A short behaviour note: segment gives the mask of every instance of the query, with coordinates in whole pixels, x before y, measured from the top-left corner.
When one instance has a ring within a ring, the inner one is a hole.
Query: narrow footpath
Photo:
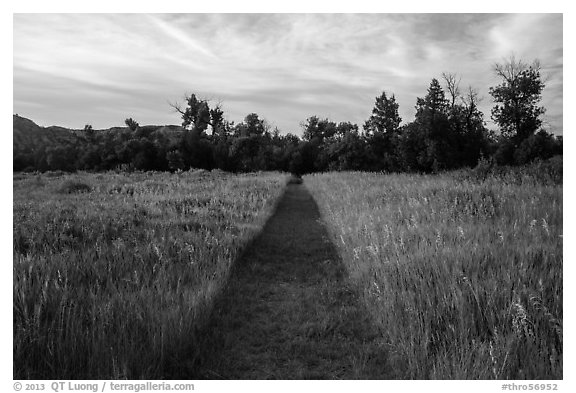
[[[202,356],[192,379],[392,379],[394,373],[387,361],[386,349],[348,280],[345,269],[321,222],[318,207],[304,184],[290,184],[274,215],[268,222],[260,235],[237,263],[225,291],[216,303],[203,341]]]

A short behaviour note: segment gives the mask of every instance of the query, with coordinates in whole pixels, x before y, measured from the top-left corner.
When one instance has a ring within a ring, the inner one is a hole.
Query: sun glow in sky
[[[124,119],[132,117],[142,124],[178,124],[182,121],[167,102],[182,101],[184,94],[194,93],[222,106],[229,121],[241,121],[248,113],[255,112],[285,133],[301,134],[299,123],[313,115],[337,121],[349,121],[362,125],[370,115],[375,99],[383,90],[396,96],[404,124],[414,119],[416,98],[424,96],[432,78],[441,78],[442,71],[459,74],[463,91],[469,85],[478,89],[483,99],[480,106],[490,128],[496,128],[490,120],[490,109],[494,104],[487,90],[500,82],[492,71],[492,66],[513,54],[527,63],[539,58],[546,83],[542,103],[546,108],[545,129],[562,135],[563,71],[562,14],[14,14],[14,113],[30,118],[42,126],[57,125],[80,129],[87,123],[99,129],[123,125]]]

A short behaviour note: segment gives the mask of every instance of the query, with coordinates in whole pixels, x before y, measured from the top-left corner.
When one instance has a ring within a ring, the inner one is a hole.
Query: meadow
[[[543,168],[529,168],[510,170],[493,170],[485,168],[434,175],[364,173],[360,172],[328,173],[304,176],[304,182],[316,200],[328,229],[348,272],[388,347],[391,359],[401,378],[436,379],[559,379],[563,377],[562,340],[563,297],[562,264],[562,175],[560,162],[560,172]]]
[[[181,374],[193,366],[199,329],[207,318],[214,300],[226,282],[233,263],[262,228],[284,190],[288,177],[279,173],[235,175],[217,171],[209,172],[200,170],[173,174],[159,173],[77,173],[14,174],[13,183],[13,362],[15,379],[157,379],[167,377],[176,370]]]

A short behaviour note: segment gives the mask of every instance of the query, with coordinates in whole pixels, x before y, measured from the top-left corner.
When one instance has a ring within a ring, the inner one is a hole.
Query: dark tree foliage
[[[187,105],[183,110],[179,104],[170,104],[180,114],[183,121],[181,126],[187,129],[195,130],[201,133],[205,132],[211,122],[211,112],[209,107],[207,101],[198,99],[194,93],[185,97]],[[215,115],[218,116],[217,112]]]
[[[250,113],[238,125],[226,120],[220,104],[213,106],[193,94],[186,97],[186,107],[171,105],[182,116],[182,127],[141,126],[131,118],[125,119],[126,127],[95,132],[90,125],[75,133],[77,140],[14,151],[13,170],[57,170],[70,171],[139,170],[180,171],[192,168],[215,169],[236,172],[277,170],[301,174],[323,171],[360,170],[394,172],[434,172],[476,166],[482,158],[501,165],[520,165],[562,154],[562,138],[554,136],[541,129],[540,115],[544,113],[544,108],[538,106],[543,87],[537,63],[531,66],[512,60],[506,64],[494,67],[504,82],[489,90],[496,103],[491,115],[500,127],[501,133],[497,134],[486,129],[483,115],[478,106],[480,99],[476,90],[470,87],[461,92],[459,78],[453,74],[443,74],[444,89],[438,79],[432,79],[424,97],[416,99],[414,120],[402,126],[395,95],[384,92],[376,98],[372,112],[360,131],[358,125],[348,122],[337,123],[326,118],[311,116],[301,123],[302,139],[290,133],[283,135],[255,113]]]
[[[243,122],[236,124],[233,128],[233,135],[237,137],[262,136],[268,133],[268,126],[264,120],[259,118],[258,114],[252,113],[246,116]]]
[[[494,65],[494,72],[501,80],[501,84],[490,88],[490,92],[496,104],[491,111],[492,118],[499,126],[501,133],[494,144],[494,161],[501,165],[522,165],[538,159],[547,159],[553,156],[562,154],[562,138],[554,136],[542,129],[542,121],[541,117],[545,112],[545,108],[539,105],[545,85],[541,79],[539,62],[535,60],[530,66],[521,60],[516,60],[513,56],[503,63]]]
[[[125,121],[126,126],[130,129],[130,130],[135,131],[139,128],[139,123],[135,121],[135,120],[131,118],[127,118]]]
[[[547,133],[544,129],[523,140],[514,153],[514,157],[515,163],[521,165],[529,163],[537,159],[548,159],[556,155],[562,155],[562,142],[561,138],[556,138],[551,134]]]
[[[327,145],[326,147],[329,159],[327,165],[327,170],[360,170],[367,169],[366,154],[366,141],[359,135],[357,127],[355,127],[346,131],[341,138]]]
[[[417,167],[421,170],[427,172],[449,169],[455,167],[452,154],[455,150],[455,139],[449,121],[450,108],[449,103],[441,86],[438,80],[434,78],[431,82],[425,98],[417,98],[415,121],[412,129],[413,137],[417,137],[422,140],[419,144],[423,147],[416,155]]]
[[[458,86],[451,85],[450,77],[447,80],[447,88],[450,92],[451,99],[451,103],[448,116],[453,138],[453,149],[452,154],[453,162],[452,167],[469,166],[475,166],[481,157],[489,154],[489,150],[490,138],[483,119],[483,113],[479,110],[477,105],[479,100],[477,91],[469,86],[465,95],[461,95]]]
[[[402,120],[398,112],[399,106],[393,94],[389,99],[386,95],[386,92],[383,92],[380,97],[376,97],[376,101],[370,117],[364,124],[364,129],[367,135],[384,134],[391,134],[398,132]]]
[[[93,125],[87,124],[84,127],[84,133],[89,140],[93,140],[95,136],[95,133],[92,126]]]
[[[545,86],[540,77],[540,64],[536,61],[530,66],[521,61],[517,61],[513,57],[504,64],[495,64],[494,69],[495,74],[502,79],[502,84],[490,88],[490,92],[496,104],[492,110],[492,118],[499,126],[504,135],[513,139],[516,146],[539,129],[542,123],[540,117],[546,110],[539,105],[542,91]]]
[[[252,113],[247,115],[244,120],[246,136],[250,136],[255,135],[259,136],[264,134],[265,130],[264,121],[260,119],[256,113]]]
[[[176,150],[172,150],[167,153],[166,158],[168,161],[168,166],[170,170],[175,171],[179,170],[183,170],[185,169],[185,165],[184,158],[180,150],[174,149]]]
[[[50,147],[46,149],[46,164],[49,170],[53,170],[72,171],[75,169],[74,165],[78,153],[74,146],[68,145],[62,146]]]
[[[302,123],[301,126],[303,130],[303,140],[308,142],[323,143],[325,139],[329,139],[333,137],[336,133],[336,123],[331,121],[328,119],[320,119],[316,116],[312,116],[306,120],[306,122]]]
[[[210,109],[210,114],[212,130],[212,134],[222,137],[226,137],[229,130],[226,123],[224,119],[224,113],[220,106],[216,106],[215,108]]]
[[[370,117],[364,124],[364,129],[367,140],[368,148],[366,153],[369,167],[374,170],[387,171],[395,171],[399,169],[398,146],[398,141],[400,129],[400,125],[402,120],[398,112],[399,106],[393,94],[389,99],[384,91],[380,96],[376,98],[375,104]]]
[[[490,142],[489,134],[484,124],[483,116],[477,105],[478,101],[477,93],[473,88],[469,87],[465,95],[460,94],[459,81],[453,74],[443,74],[449,99],[437,78],[432,80],[426,96],[417,100],[415,121],[404,126],[401,134],[396,142],[399,165],[400,170],[431,172],[454,169],[465,166],[475,166],[481,156],[489,154]]]

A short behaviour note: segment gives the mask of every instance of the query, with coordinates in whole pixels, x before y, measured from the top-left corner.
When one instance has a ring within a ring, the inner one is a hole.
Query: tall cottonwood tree
[[[539,62],[535,60],[530,66],[521,60],[516,60],[513,56],[502,64],[494,64],[494,73],[502,80],[501,84],[490,88],[490,92],[496,104],[491,111],[492,118],[499,126],[503,135],[511,138],[516,145],[535,133],[540,127],[542,123],[540,116],[545,113],[545,108],[539,105],[541,95],[545,85],[541,79]]]
[[[211,111],[207,101],[202,99],[198,99],[194,93],[190,95],[185,97],[187,105],[184,110],[179,103],[169,105],[179,113],[180,113],[183,121],[181,126],[187,129],[202,134],[207,130],[208,126],[216,124],[220,125],[223,119],[223,112],[214,109],[220,109],[219,105]]]

